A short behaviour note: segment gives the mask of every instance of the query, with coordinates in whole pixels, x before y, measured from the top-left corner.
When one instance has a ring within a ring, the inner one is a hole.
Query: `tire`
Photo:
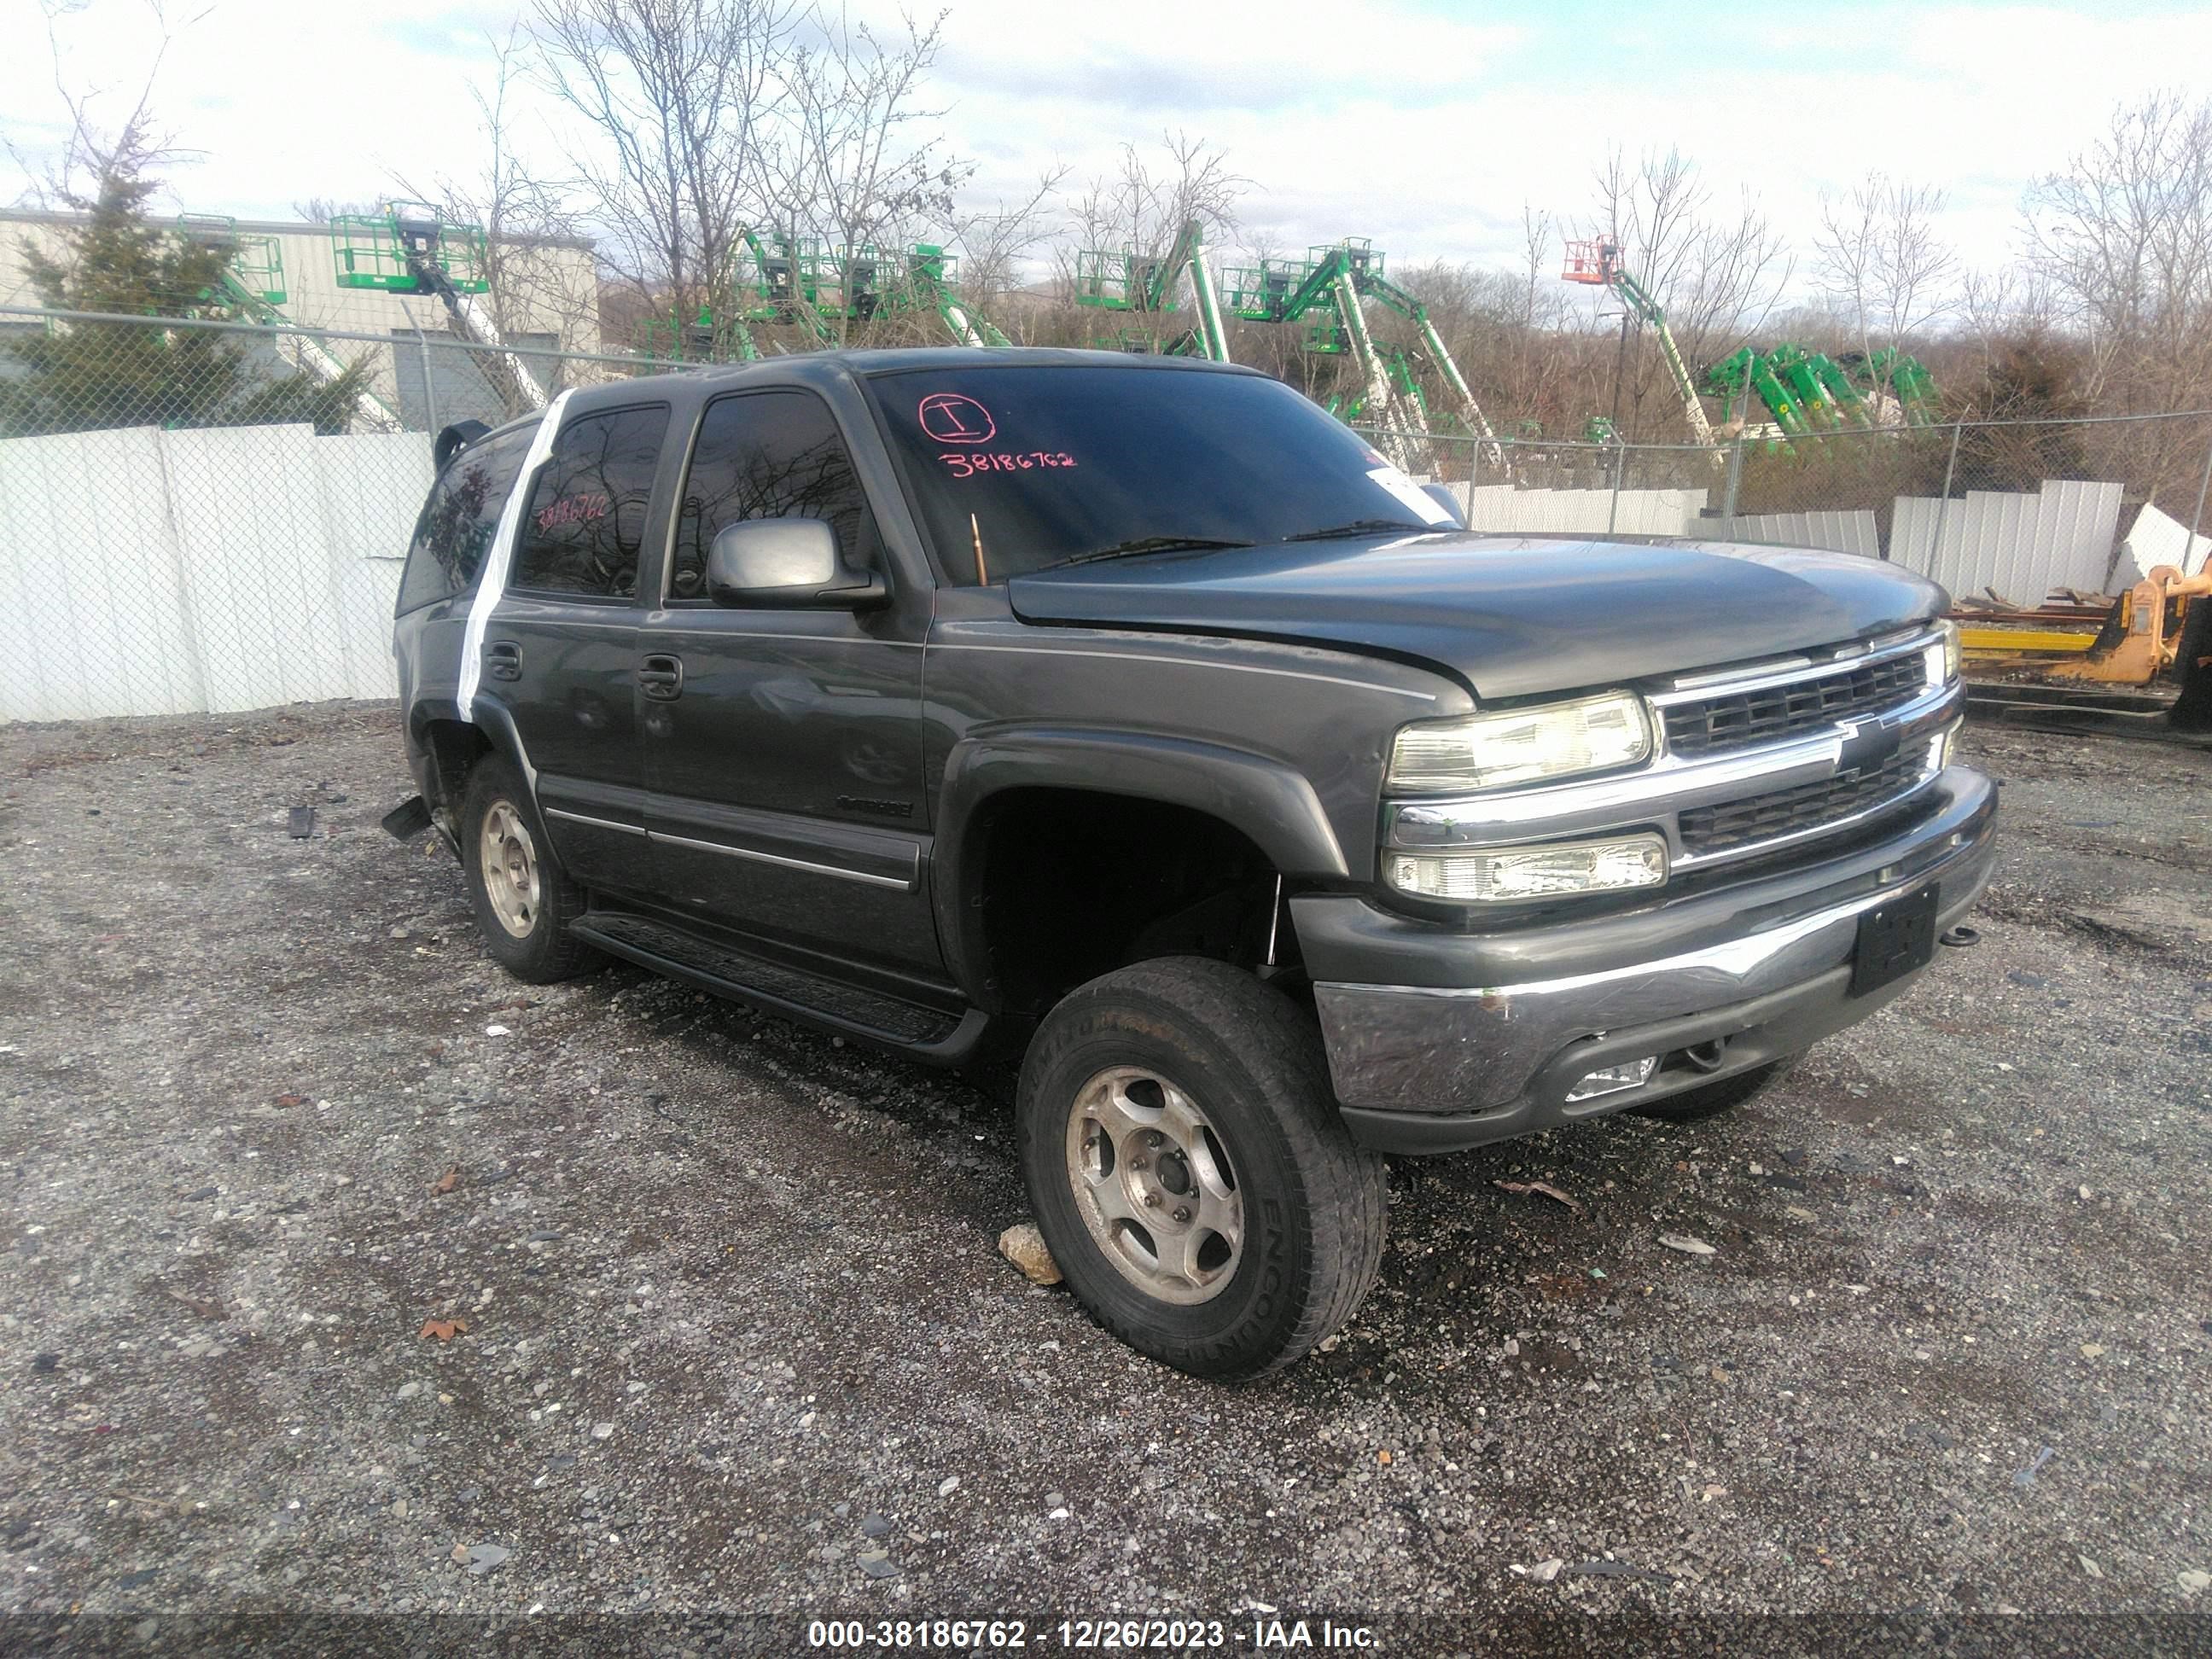
[[[1734,1076],[1662,1099],[1647,1106],[1634,1109],[1637,1115],[1660,1121],[1686,1123],[1710,1119],[1747,1102],[1793,1068],[1800,1056],[1790,1055]]]
[[[1385,1164],[1354,1144],[1336,1109],[1317,1027],[1288,1000],[1248,973],[1208,959],[1176,957],[1142,963],[1097,978],[1067,995],[1042,1023],[1022,1066],[1017,1109],[1018,1152],[1034,1217],[1065,1280],[1098,1323],[1139,1351],[1193,1376],[1222,1380],[1253,1376],[1291,1364],[1347,1321],[1376,1277],[1388,1224]]]
[[[605,958],[570,933],[570,926],[586,909],[585,894],[562,869],[524,782],[512,763],[495,755],[479,762],[470,775],[463,805],[459,837],[466,879],[478,929],[489,953],[514,976],[532,983],[550,983],[575,977],[600,965]]]

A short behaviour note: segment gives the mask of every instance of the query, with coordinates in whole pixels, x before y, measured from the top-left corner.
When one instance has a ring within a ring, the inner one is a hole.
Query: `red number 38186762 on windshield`
[[[1043,468],[1071,468],[1079,465],[1073,456],[1064,452],[1028,452],[1021,453],[985,452],[978,453],[944,453],[939,457],[957,478],[965,478],[982,473],[1018,471]]]

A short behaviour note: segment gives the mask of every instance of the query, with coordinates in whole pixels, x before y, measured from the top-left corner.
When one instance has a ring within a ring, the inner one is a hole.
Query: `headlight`
[[[1455,902],[1506,902],[1662,885],[1668,876],[1665,842],[1656,834],[1642,833],[1579,842],[1520,846],[1440,854],[1390,853],[1384,863],[1391,885],[1416,896]]]
[[[1957,680],[1961,672],[1962,651],[1960,629],[1954,622],[1945,618],[1938,623],[1939,640],[1927,647],[1925,656],[1928,683],[1932,686],[1948,685]]]
[[[1387,779],[1387,787],[1400,791],[1430,792],[1494,788],[1617,768],[1643,761],[1652,752],[1650,730],[1641,699],[1624,691],[1570,702],[1407,726],[1395,735]]]

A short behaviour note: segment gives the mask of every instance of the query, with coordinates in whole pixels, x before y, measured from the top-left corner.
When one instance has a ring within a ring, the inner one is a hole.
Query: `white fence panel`
[[[1454,485],[1455,493],[1467,509],[1471,530],[1497,533],[1604,534],[1610,524],[1614,533],[1678,536],[1702,534],[1700,514],[1706,504],[1706,492],[1701,489],[1623,489],[1616,509],[1613,493],[1608,489],[1520,489],[1509,484],[1468,486]]]
[[[174,432],[162,434],[188,584],[196,606],[210,712],[230,712],[347,696],[337,641],[337,607],[328,554],[311,428],[295,426]],[[240,501],[240,479],[252,480],[246,500]]]
[[[2060,504],[2051,537],[2049,565],[2053,574],[2048,586],[2065,586],[2100,592],[2112,586],[2116,571],[2117,532],[2125,486],[2118,482],[2046,481],[2041,490],[2046,499],[2056,495]]]
[[[1871,510],[1823,511],[1806,513],[1766,514],[1705,520],[1703,532],[1715,539],[1771,545],[1814,548],[1881,557],[1881,550],[1876,518]]]
[[[204,707],[204,693],[164,476],[158,432],[147,428],[20,439],[0,442],[0,512],[10,531],[0,550],[0,719],[27,720],[190,712]]]
[[[1899,497],[1894,499],[1888,556],[1892,561],[1925,575],[1933,566],[1933,539],[1936,530],[1937,501],[1933,498]]]
[[[2035,494],[1975,491],[1945,503],[1933,498],[1897,497],[1894,505],[1890,550],[1892,560],[1929,576],[1959,595],[1991,590],[2011,601],[2033,605],[2056,586],[2101,592],[2113,575],[2116,532],[2124,486],[2114,482],[2045,481]]]
[[[241,710],[298,701],[394,695],[389,634],[401,562],[433,470],[422,435],[319,437],[301,425],[178,431],[137,428],[0,441],[0,507],[12,533],[0,550],[0,720],[28,720]]]
[[[416,434],[319,438],[314,444],[331,567],[337,574],[340,628],[349,695],[357,697],[396,697],[398,684],[391,650],[392,621],[404,559],[419,508],[434,474],[425,441]]]
[[[2188,527],[2148,502],[2140,511],[2124,541],[2133,573],[2124,568],[2118,579],[2131,585],[2160,564],[2180,568],[2185,574],[2194,575],[2204,568],[2209,552],[2212,552],[2212,536],[2191,534]]]

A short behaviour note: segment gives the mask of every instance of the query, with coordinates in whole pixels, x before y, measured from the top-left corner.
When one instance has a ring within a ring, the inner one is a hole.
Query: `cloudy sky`
[[[1748,190],[1804,257],[1821,189],[1844,186],[1875,167],[1948,191],[1949,232],[1973,264],[2004,262],[2023,186],[2089,141],[2113,106],[2212,63],[2212,8],[2146,0],[2044,5],[1949,3],[1678,4],[1550,0],[1503,5],[1401,0],[1301,9],[1149,0],[1078,6],[1022,0],[953,0],[933,92],[952,148],[978,162],[977,195],[1020,195],[1042,166],[1068,163],[1074,183],[1106,169],[1121,141],[1151,142],[1170,128],[1212,141],[1253,185],[1241,210],[1249,228],[1280,248],[1364,234],[1399,258],[1512,263],[1523,204],[1568,218],[1590,210],[1592,170],[1609,149],[1682,149],[1722,199]],[[167,0],[176,27],[155,90],[161,122],[203,159],[173,175],[179,208],[274,218],[307,197],[362,200],[390,191],[394,178],[465,171],[479,140],[467,88],[487,73],[486,35],[507,32],[517,0],[373,0],[363,5],[301,4],[299,0]],[[40,0],[52,9],[64,85],[108,90],[98,107],[119,115],[144,80],[156,28],[145,0]],[[0,9],[0,129],[34,174],[53,150],[63,115],[41,5],[18,0]],[[525,124],[555,164],[550,114]],[[30,182],[11,160],[0,199]]]

